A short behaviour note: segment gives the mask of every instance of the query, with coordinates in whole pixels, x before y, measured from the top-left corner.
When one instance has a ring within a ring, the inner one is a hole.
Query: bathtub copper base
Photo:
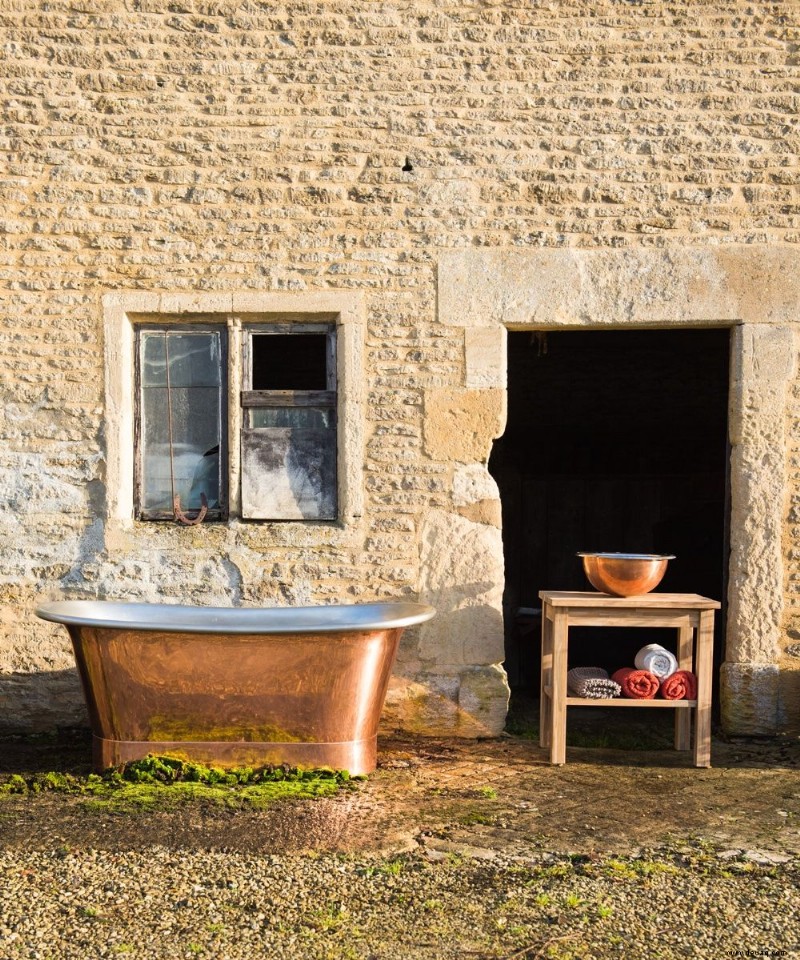
[[[162,756],[169,755],[208,765],[217,765],[225,767],[259,767],[284,764],[306,768],[324,767],[339,770],[347,770],[353,775],[367,774],[375,769],[377,756],[377,736],[357,741],[330,743],[289,742],[140,741],[111,740],[93,736],[93,763],[96,770],[103,770],[144,758],[149,754]]]

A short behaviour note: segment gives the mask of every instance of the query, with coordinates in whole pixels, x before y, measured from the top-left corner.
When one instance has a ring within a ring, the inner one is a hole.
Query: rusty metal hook
[[[208,510],[208,501],[204,492],[200,492],[201,507],[196,517],[192,519],[187,516],[182,510],[180,504],[180,495],[175,495],[173,504],[175,519],[186,525],[197,525],[203,522]]]

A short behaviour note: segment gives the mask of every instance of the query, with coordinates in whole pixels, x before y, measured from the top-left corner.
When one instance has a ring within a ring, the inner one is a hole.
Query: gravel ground
[[[5,882],[0,893],[0,942],[3,958],[83,959],[92,957],[173,958],[358,958],[605,958],[721,958],[727,956],[797,956],[800,913],[797,859],[772,867],[698,848],[662,849],[632,859],[541,856],[524,860],[500,855],[469,856],[419,853],[386,859],[337,855],[281,857],[218,853],[184,855],[158,847],[148,851],[125,854],[93,851],[5,852],[0,863]]]

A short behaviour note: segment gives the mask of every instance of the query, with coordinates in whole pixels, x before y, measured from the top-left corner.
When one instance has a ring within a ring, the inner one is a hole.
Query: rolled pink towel
[[[659,690],[660,683],[658,677],[646,670],[638,670],[628,667],[624,667],[613,673],[611,679],[620,684],[624,697],[636,699],[654,699]]]
[[[695,700],[697,695],[697,683],[695,675],[691,671],[679,670],[662,680],[660,687],[660,694],[662,698],[669,700]]]

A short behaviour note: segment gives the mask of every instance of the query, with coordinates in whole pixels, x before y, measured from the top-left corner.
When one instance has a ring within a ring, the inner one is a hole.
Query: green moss
[[[46,773],[25,777],[14,775],[0,783],[0,796],[29,795],[48,792],[81,796],[87,807],[131,811],[174,807],[186,802],[199,801],[234,808],[246,807],[260,809],[286,798],[313,798],[329,796],[363,778],[351,778],[348,772],[324,768],[308,769],[285,766],[273,766],[256,769],[248,767],[229,770],[204,766],[175,756],[149,756],[100,775],[93,774],[83,777],[60,773]]]
[[[300,737],[285,729],[273,724],[251,725],[214,725],[208,718],[200,717],[179,718],[166,716],[156,716],[151,721],[149,731],[149,740],[167,742],[186,741],[207,742],[225,742],[234,741],[272,743],[289,743],[302,742],[308,738]]]
[[[466,813],[458,817],[458,822],[464,825],[490,825],[495,822],[496,817],[483,811],[474,810]]]

